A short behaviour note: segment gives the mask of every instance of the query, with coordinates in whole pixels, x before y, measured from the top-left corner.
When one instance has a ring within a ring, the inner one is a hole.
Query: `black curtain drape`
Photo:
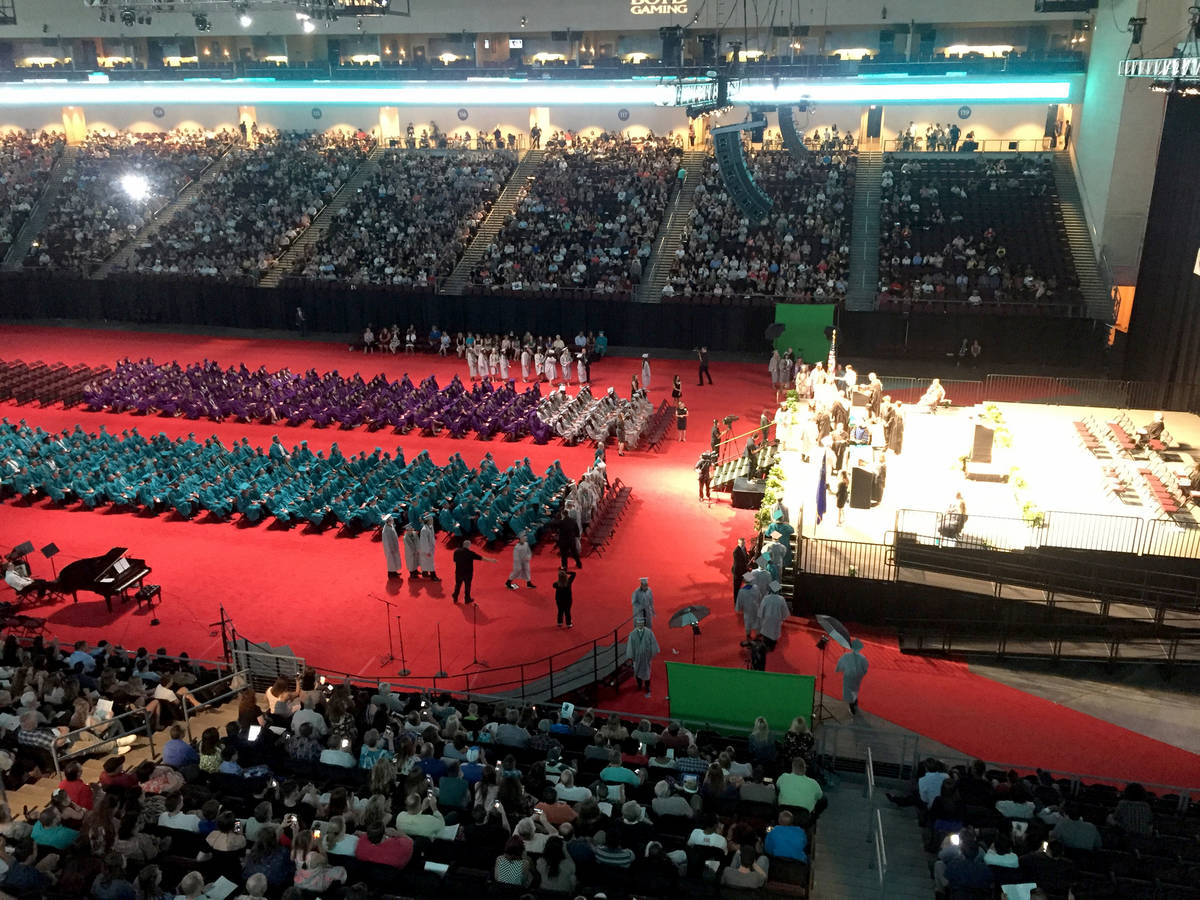
[[[1196,138],[1200,133],[1200,97],[1171,94],[1168,99],[1134,303],[1127,337],[1124,373],[1126,379],[1195,383],[1200,381],[1200,277],[1194,273],[1200,247],[1200,164],[1197,160]]]

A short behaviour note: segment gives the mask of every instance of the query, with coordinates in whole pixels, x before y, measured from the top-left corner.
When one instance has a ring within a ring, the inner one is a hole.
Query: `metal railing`
[[[887,545],[853,541],[801,538],[798,573],[816,575],[837,575],[879,580],[895,580],[894,566],[891,557],[891,548]],[[836,514],[831,509],[826,516]]]
[[[984,153],[1053,152],[1055,148],[1048,137],[1015,139],[1011,138],[1003,138],[974,140],[972,149],[967,149],[966,128],[961,132],[956,151],[939,147],[931,148],[926,146],[924,135],[914,136],[910,138],[887,139],[882,142],[883,152],[902,154],[945,154],[949,156],[960,156],[967,153]]]
[[[901,509],[896,511],[894,530],[896,536],[906,535],[915,537],[919,543],[936,544],[953,539],[953,546],[1000,550],[1066,549],[1180,558],[1200,558],[1200,528],[1185,527],[1170,519],[1146,519],[1130,516],[1064,511],[1044,511],[1035,519],[968,515],[965,526],[955,535],[946,533],[948,513],[923,510]]]
[[[826,723],[817,732],[818,757],[824,766],[852,773],[857,772],[866,747],[871,747],[876,768],[897,772],[896,781],[915,781],[920,763],[926,758],[933,757],[951,766],[969,766],[977,757],[959,748],[933,741],[911,732],[885,732],[863,726]],[[1071,794],[1075,795],[1088,783],[1122,787],[1136,780],[1050,769],[1035,764],[983,760],[989,770],[1014,771],[1019,775],[1032,775],[1042,772],[1072,785]],[[1181,810],[1189,806],[1192,795],[1200,795],[1200,783],[1190,786],[1165,784],[1138,780],[1141,785],[1157,795],[1179,796]],[[832,752],[829,747],[842,748],[847,744],[865,749],[857,756]]]
[[[237,697],[250,683],[248,669],[243,669],[229,674],[213,682],[206,684],[200,687],[206,690],[227,682],[231,685],[228,690],[216,696],[201,702],[190,709],[188,699],[182,699],[180,704],[183,710],[184,726],[189,740],[193,739],[191,728],[191,719],[197,712],[219,706]]]
[[[155,755],[153,738],[154,734],[149,711],[143,708],[128,711],[94,726],[85,726],[68,732],[56,738],[50,749],[50,753],[56,774],[61,776],[61,763],[82,755],[94,753],[100,748],[107,746],[116,746],[118,738],[130,734],[145,734],[149,744],[149,758]],[[141,718],[141,723],[135,727],[125,730],[125,724],[121,724],[123,734],[112,738],[104,736],[112,725]],[[88,741],[80,746],[79,741],[86,737]]]
[[[881,900],[885,900],[887,893],[887,875],[888,865],[886,847],[886,841],[883,828],[882,815],[879,809],[873,809],[870,820],[870,831],[867,840],[873,842],[875,851],[873,860],[869,861],[869,867],[875,869],[878,886],[878,896]]]

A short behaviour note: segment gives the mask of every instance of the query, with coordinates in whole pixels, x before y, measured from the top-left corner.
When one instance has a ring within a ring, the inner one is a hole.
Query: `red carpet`
[[[394,676],[400,665],[379,666],[387,645],[383,596],[399,603],[407,665],[416,676],[466,672],[473,657],[470,609],[450,603],[447,583],[387,584],[380,545],[369,534],[352,537],[217,522],[8,504],[0,505],[0,546],[55,541],[62,549],[59,565],[121,544],[154,567],[153,582],[164,585],[159,629],[130,605],[108,614],[95,596],[35,612],[49,618],[51,631],[65,639],[106,637],[130,647],[164,645],[202,658],[220,655],[219,636],[213,628],[222,605],[244,636],[288,646],[317,666],[364,675]],[[630,689],[600,703],[630,712],[665,715],[665,661],[691,661],[691,632],[664,628],[668,614],[687,603],[705,603],[713,609],[698,643],[697,662],[743,666],[729,584],[730,552],[738,536],[752,534],[752,513],[730,509],[726,498],[708,507],[695,501],[694,459],[706,446],[712,417],[735,413],[746,423],[772,401],[764,365],[714,364],[714,387],[696,388],[690,362],[656,362],[651,399],[667,397],[672,373],[682,374],[692,427],[686,447],[671,442],[662,453],[609,454],[609,473],[634,487],[634,503],[604,557],[588,556],[575,586],[575,629],[556,629],[551,584],[558,559],[548,546],[536,549],[533,570],[537,590],[505,591],[510,548],[497,548],[498,563],[477,565],[478,657],[492,667],[526,662],[605,635],[630,615],[629,594],[642,574],[652,579],[662,647],[650,700]],[[902,656],[889,636],[867,639],[872,668],[861,699],[863,708],[907,728],[989,760],[1176,785],[1200,785],[1200,757],[972,674],[962,664]],[[111,364],[123,356],[308,368],[422,377],[432,371],[444,383],[454,371],[466,371],[457,360],[353,355],[327,344],[130,333],[5,327],[0,333],[0,357]],[[144,432],[242,437],[264,445],[277,430],[288,444],[304,439],[316,450],[336,441],[346,452],[400,444],[410,456],[424,446],[438,463],[457,451],[471,464],[490,451],[500,466],[527,455],[537,471],[559,458],[569,476],[578,475],[591,462],[591,448],[396,436],[386,433],[222,424],[7,405],[0,414],[52,430],[79,423],[88,430],[138,427]],[[792,622],[770,668],[815,673],[819,658],[810,631]],[[615,359],[593,366],[595,382],[625,390],[637,362]],[[49,565],[35,556],[35,574],[50,577]],[[828,691],[838,697],[841,683],[830,677]],[[449,575],[448,553],[438,564]]]

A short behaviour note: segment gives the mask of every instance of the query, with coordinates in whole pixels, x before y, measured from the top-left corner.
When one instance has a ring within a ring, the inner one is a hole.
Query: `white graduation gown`
[[[521,355],[521,360],[522,380],[526,382],[530,381],[530,355],[528,351],[523,351]]]
[[[398,535],[392,520],[383,524],[382,535],[382,541],[388,573],[401,571],[402,560],[400,551]]]
[[[782,624],[789,614],[786,600],[779,594],[773,592],[764,597],[759,607],[758,627],[760,634],[775,641],[780,639]]]
[[[868,660],[858,651],[851,651],[842,655],[838,660],[835,671],[840,672],[843,678],[843,699],[848,703],[856,703],[863,679],[867,672],[869,665]]]
[[[644,618],[648,629],[652,627],[655,614],[652,591],[649,587],[644,589],[639,586],[632,594],[632,610],[635,623],[638,618]]]
[[[403,541],[404,554],[407,567],[410,572],[416,571],[419,567],[419,539],[416,530],[406,530],[404,534]]]
[[[436,542],[434,528],[427,523],[422,526],[419,536],[418,546],[419,552],[419,561],[421,570],[425,572],[435,572],[435,554]]]
[[[659,645],[653,633],[649,628],[639,629],[635,628],[628,638],[625,657],[627,661],[632,661],[635,678],[642,680],[648,680],[651,675],[651,664],[653,659],[660,651]]]
[[[641,384],[642,388],[649,390],[651,381],[651,372],[649,360],[643,360],[642,365],[642,373]]]
[[[759,627],[759,614],[760,598],[756,589],[752,586],[742,588],[738,590],[735,606],[736,611],[741,613],[745,632],[747,636]]]
[[[531,580],[531,548],[529,544],[518,542],[513,549],[513,562],[512,569],[508,581],[515,581],[522,580],[527,581]]]

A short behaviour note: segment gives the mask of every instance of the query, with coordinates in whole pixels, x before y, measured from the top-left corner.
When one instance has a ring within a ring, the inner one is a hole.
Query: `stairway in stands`
[[[880,206],[880,186],[882,167],[882,152],[876,151],[862,151],[859,156],[854,192],[850,267],[846,309],[853,311],[874,309],[879,277]]]
[[[221,155],[200,173],[199,177],[191,182],[168,204],[140,229],[133,239],[115,252],[96,272],[96,278],[103,278],[115,271],[123,271],[127,269],[136,249],[146,243],[166,224],[172,220],[181,211],[191,205],[198,196],[203,187],[212,182],[219,174],[227,169],[231,161],[236,158],[235,145],[229,143]]]
[[[1086,218],[1074,173],[1069,152],[1057,150],[1054,154],[1053,167],[1062,218],[1089,317],[1106,323],[1113,321],[1114,306],[1110,288],[1097,263],[1097,254]]]
[[[688,172],[682,186],[669,206],[667,214],[657,234],[650,257],[643,268],[642,282],[639,287],[637,299],[642,302],[660,302],[661,292],[669,277],[676,251],[680,245],[684,231],[690,220],[690,214],[694,206],[696,189],[704,179],[707,168],[709,155],[706,150],[694,150],[684,153],[681,164]]]
[[[258,286],[264,288],[276,288],[304,256],[308,248],[317,243],[327,232],[334,218],[365,183],[380,170],[379,162],[385,151],[378,143],[364,160],[343,184],[326,205],[320,210],[306,229],[301,232],[270,269],[261,278]]]
[[[538,149],[527,151],[507,183],[453,271],[443,282],[438,292],[442,294],[461,294],[468,282],[470,273],[482,257],[487,248],[503,227],[509,215],[514,211],[526,188],[535,177],[545,157],[545,150]]]
[[[27,219],[11,244],[0,268],[10,271],[20,269],[33,244],[35,237],[41,232],[55,200],[65,184],[65,180],[73,167],[79,149],[75,146],[66,146],[50,172],[45,188],[31,210]]]

